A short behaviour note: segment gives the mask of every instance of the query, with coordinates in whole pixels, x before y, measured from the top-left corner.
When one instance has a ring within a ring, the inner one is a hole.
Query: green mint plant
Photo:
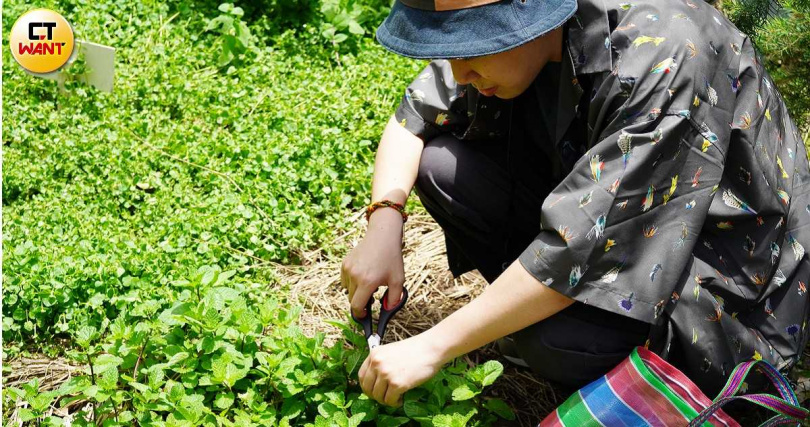
[[[390,5],[386,5],[384,1],[372,0],[321,0],[320,5],[320,33],[323,39],[335,48],[342,43],[346,44],[347,40],[355,42],[375,30],[390,11]]]
[[[223,13],[208,22],[205,30],[219,33],[219,40],[221,47],[219,55],[216,62],[217,66],[221,68],[232,63],[237,64],[241,62],[242,55],[250,49],[251,45],[251,33],[249,27],[242,19],[244,12],[242,8],[236,7],[231,3],[223,3],[219,5],[218,10]]]
[[[5,99],[3,193],[4,234],[3,319],[4,358],[38,355],[67,358],[82,367],[79,375],[48,392],[44,380],[3,390],[5,425],[14,410],[26,425],[66,425],[71,417],[73,425],[353,425],[441,423],[454,399],[433,403],[420,423],[399,408],[382,407],[361,393],[356,374],[368,352],[352,323],[336,346],[323,346],[323,336],[307,337],[298,326],[298,303],[285,298],[285,286],[274,278],[273,263],[299,264],[301,252],[318,246],[327,254],[345,250],[341,241],[333,242],[334,230],[352,226],[350,211],[362,208],[369,195],[374,146],[398,101],[397,88],[425,65],[387,54],[368,34],[382,20],[375,0],[362,0],[361,8],[371,15],[354,19],[367,33],[361,37],[343,29],[351,38],[338,45],[359,47],[336,63],[334,45],[322,42],[319,18],[283,33],[260,18],[261,2],[239,15],[237,8],[212,11],[232,19],[226,33],[238,39],[242,21],[249,30],[247,49],[221,68],[214,62],[222,47],[227,19],[207,32],[209,6],[197,2],[184,13],[180,3],[111,3],[104,0],[92,3],[67,1],[59,8],[81,34],[94,34],[93,42],[116,47],[116,82],[113,94],[74,85],[69,96],[60,97],[54,81],[35,79],[14,65],[3,69]],[[467,400],[479,405],[469,424],[480,423],[497,414],[483,407],[490,400],[481,394]],[[7,4],[3,13],[11,19],[27,11],[29,4]],[[430,395],[447,391],[432,391],[412,401],[428,406]],[[15,64],[6,49],[6,63]]]
[[[321,25],[321,35],[328,41],[335,45],[346,41],[350,35],[361,36],[365,34],[365,31],[358,21],[362,21],[364,13],[360,4],[351,0],[347,2],[339,0],[323,0],[320,8],[324,21]]]
[[[29,407],[19,413],[22,420],[47,425],[60,425],[64,420],[54,415],[46,415],[51,406],[60,407],[81,403],[81,409],[74,416],[73,425],[214,426],[256,425],[358,426],[368,422],[388,427],[414,423],[425,426],[488,425],[500,418],[513,420],[514,416],[506,403],[480,394],[500,376],[504,367],[495,360],[471,368],[459,358],[422,386],[406,393],[402,408],[384,407],[362,394],[357,378],[360,365],[368,354],[366,342],[354,325],[339,321],[330,322],[341,329],[345,339],[328,348],[323,345],[324,332],[308,338],[297,324],[302,308],[268,291],[254,288],[239,280],[234,271],[223,271],[217,266],[203,266],[187,279],[171,283],[180,292],[176,301],[150,300],[136,303],[99,329],[87,325],[74,333],[77,349],[68,352],[74,360],[86,366],[85,374],[72,378],[53,391],[39,391],[37,380],[3,393],[8,407],[18,401],[26,401]]]

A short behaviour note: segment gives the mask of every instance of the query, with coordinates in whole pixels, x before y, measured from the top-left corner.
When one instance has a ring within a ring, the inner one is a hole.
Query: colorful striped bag
[[[707,426],[740,426],[737,422],[720,409],[727,402],[738,399],[746,400],[775,411],[777,415],[761,425],[766,426],[794,424],[808,417],[808,410],[801,407],[795,394],[787,380],[771,365],[761,360],[753,360],[741,363],[735,368],[725,386],[713,401],[704,395],[697,386],[682,373],[652,352],[642,347],[636,347],[630,356],[604,376],[577,391],[540,423],[537,427],[556,426]],[[736,396],[746,376],[757,364],[781,393],[781,398],[766,394],[752,394]]]

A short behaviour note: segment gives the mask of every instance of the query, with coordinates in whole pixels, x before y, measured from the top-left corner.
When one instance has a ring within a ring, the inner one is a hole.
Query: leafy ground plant
[[[345,339],[330,347],[323,346],[324,333],[308,338],[296,324],[301,308],[235,277],[235,271],[223,271],[217,266],[203,266],[188,279],[169,283],[178,292],[176,300],[150,299],[136,302],[100,328],[85,325],[73,334],[79,349],[67,352],[72,358],[86,365],[86,374],[71,378],[54,391],[40,391],[38,379],[4,393],[7,411],[21,401],[28,404],[19,414],[21,420],[43,425],[63,425],[66,420],[47,413],[51,405],[64,406],[86,401],[73,416],[72,425],[215,426],[281,425],[356,426],[364,423],[395,427],[410,423],[425,426],[487,425],[498,419],[514,419],[513,413],[503,401],[482,396],[482,392],[500,376],[504,367],[495,360],[471,368],[458,358],[427,383],[406,393],[402,408],[384,407],[363,395],[357,382],[358,369],[368,354],[365,338],[355,330],[355,325],[337,321],[331,322],[342,329]]]
[[[42,5],[62,12],[86,39],[116,47],[115,86],[113,93],[100,92],[77,81],[61,92],[54,81],[32,78],[15,63],[8,50],[3,50],[3,272],[3,347],[9,357],[31,348],[55,358],[73,345],[71,332],[85,326],[100,328],[133,302],[159,297],[173,301],[175,293],[168,283],[188,276],[198,265],[217,264],[225,270],[238,269],[269,286],[285,286],[273,279],[272,263],[298,264],[301,253],[316,246],[334,254],[333,231],[349,228],[352,214],[369,201],[374,145],[401,96],[398,86],[422,66],[387,54],[367,36],[357,56],[340,56],[341,66],[335,65],[334,51],[324,49],[314,25],[270,38],[259,21],[249,28],[253,44],[225,67],[216,66],[226,38],[218,31],[205,31],[209,20],[194,10],[177,10],[175,3],[158,2],[62,1]],[[10,30],[14,20],[30,7],[24,3],[4,2],[3,9],[4,28]],[[232,18],[233,27],[249,21],[234,8],[220,11],[214,3],[208,14]]]
[[[246,23],[241,20],[244,13],[243,9],[230,3],[223,3],[217,8],[222,14],[210,21],[206,27],[206,31],[217,31],[220,35],[221,51],[217,60],[217,66],[222,67],[229,64],[234,61],[250,47],[251,41],[251,33]]]

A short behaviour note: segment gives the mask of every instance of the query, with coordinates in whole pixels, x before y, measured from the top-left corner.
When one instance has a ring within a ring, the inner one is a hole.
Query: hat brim
[[[522,45],[559,27],[567,21],[577,10],[577,0],[505,0],[498,2],[471,8],[448,11],[430,11],[412,8],[396,0],[388,16],[376,31],[377,40],[385,48],[397,54],[416,59],[444,59],[465,58],[496,54]]]

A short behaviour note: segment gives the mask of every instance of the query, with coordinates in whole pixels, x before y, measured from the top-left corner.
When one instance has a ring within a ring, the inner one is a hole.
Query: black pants
[[[490,284],[520,255],[539,232],[541,206],[546,194],[551,190],[550,184],[538,179],[535,158],[543,155],[538,147],[527,141],[503,141],[461,141],[446,133],[426,143],[421,158],[416,184],[416,191],[427,211],[444,230],[450,270],[455,277],[476,268]],[[643,345],[650,329],[648,324],[575,301],[571,306],[544,320],[512,334],[519,354],[538,375],[567,387],[578,388],[603,375],[624,359],[636,345]]]

